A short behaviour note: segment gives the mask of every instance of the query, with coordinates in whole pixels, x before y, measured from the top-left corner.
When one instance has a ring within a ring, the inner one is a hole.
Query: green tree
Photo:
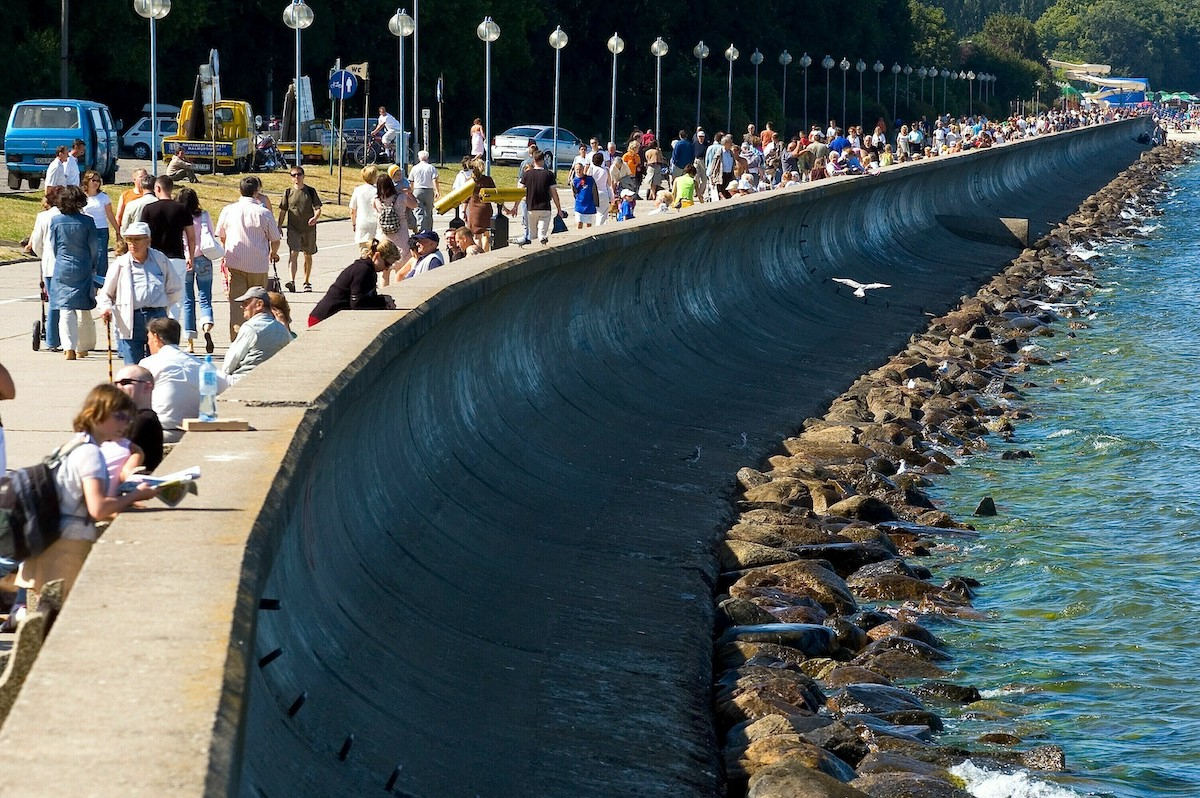
[[[949,63],[954,50],[955,37],[947,24],[945,12],[940,8],[922,3],[918,0],[909,0],[909,8],[912,30],[911,56],[918,62],[942,64]]]

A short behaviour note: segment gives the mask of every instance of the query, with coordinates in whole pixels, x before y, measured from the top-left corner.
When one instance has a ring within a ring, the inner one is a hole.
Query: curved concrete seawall
[[[123,517],[96,550],[0,737],[22,784],[0,787],[2,795],[309,796],[396,794],[419,796],[713,796],[721,789],[709,704],[714,546],[731,511],[732,473],[761,459],[856,377],[1009,261],[1019,246],[996,221],[1002,216],[1028,219],[1032,241],[1138,156],[1136,120],[891,170],[877,178],[837,181],[694,210],[662,223],[639,221],[514,257],[511,248],[439,270],[396,289],[404,313],[343,313],[309,333],[239,386],[221,412],[249,419],[257,431],[187,436],[170,463],[205,467],[203,495],[180,510]],[[831,276],[892,284],[857,300]]]

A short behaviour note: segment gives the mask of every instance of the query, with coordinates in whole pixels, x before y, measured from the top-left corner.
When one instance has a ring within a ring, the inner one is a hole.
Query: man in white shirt
[[[370,135],[373,136],[383,130],[385,130],[382,140],[383,145],[386,147],[392,146],[400,134],[401,126],[397,118],[388,112],[385,106],[380,106],[379,111],[378,124],[372,131]],[[394,160],[399,164],[399,147],[397,147],[397,156]]]
[[[80,171],[79,164],[80,160],[84,159],[86,154],[86,144],[80,139],[75,139],[65,164],[65,184],[79,186],[80,184]]]
[[[66,163],[70,157],[70,150],[64,145],[57,147],[55,157],[50,162],[47,168],[45,179],[45,183],[46,187],[67,185]],[[78,177],[75,184],[78,185]]]
[[[429,153],[423,150],[418,153],[418,161],[410,170],[409,179],[414,197],[419,203],[414,212],[418,231],[429,231],[433,229],[434,219],[434,203],[440,195],[440,187],[439,174],[436,168],[429,163]]]
[[[182,423],[184,419],[198,418],[200,401],[200,377],[201,361],[178,349],[182,331],[179,322],[170,318],[154,318],[147,323],[147,337],[150,356],[143,359],[139,365],[149,371],[153,377],[152,407],[162,425],[164,442],[171,443],[179,441],[183,434]],[[224,374],[218,372],[218,393],[229,386]]]

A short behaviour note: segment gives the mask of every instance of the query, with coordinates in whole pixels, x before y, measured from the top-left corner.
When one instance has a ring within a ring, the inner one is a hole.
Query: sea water
[[[1006,732],[1022,738],[1021,749],[1052,742],[1065,748],[1069,770],[1065,775],[1006,773],[969,764],[955,770],[981,798],[1060,796],[1200,796],[1200,473],[1200,165],[1187,166],[1169,175],[1171,190],[1156,196],[1163,214],[1137,222],[1146,238],[1100,242],[1090,262],[1101,287],[1090,299],[1084,328],[1070,338],[1066,322],[1058,323],[1056,337],[1034,339],[1044,359],[1066,359],[1016,376],[1011,382],[1037,384],[1022,389],[1033,418],[1018,423],[1011,443],[990,435],[991,452],[963,457],[951,476],[939,478],[930,496],[956,518],[972,521],[983,534],[964,549],[945,555],[939,572],[971,575],[983,583],[973,604],[987,619],[943,621],[932,626],[954,649],[954,680],[978,686],[986,700],[951,713],[948,741],[973,742],[982,732]],[[994,496],[999,513],[993,519],[969,517],[984,495]],[[1005,449],[1028,449],[1033,459],[1001,461]]]

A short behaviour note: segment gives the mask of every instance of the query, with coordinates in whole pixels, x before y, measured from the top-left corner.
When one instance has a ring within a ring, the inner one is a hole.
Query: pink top
[[[231,204],[222,209],[217,225],[216,235],[223,240],[226,251],[225,260],[226,267],[249,273],[267,273],[270,265],[270,244],[280,240],[281,234],[275,219],[271,212],[250,198],[241,197],[237,203]]]

